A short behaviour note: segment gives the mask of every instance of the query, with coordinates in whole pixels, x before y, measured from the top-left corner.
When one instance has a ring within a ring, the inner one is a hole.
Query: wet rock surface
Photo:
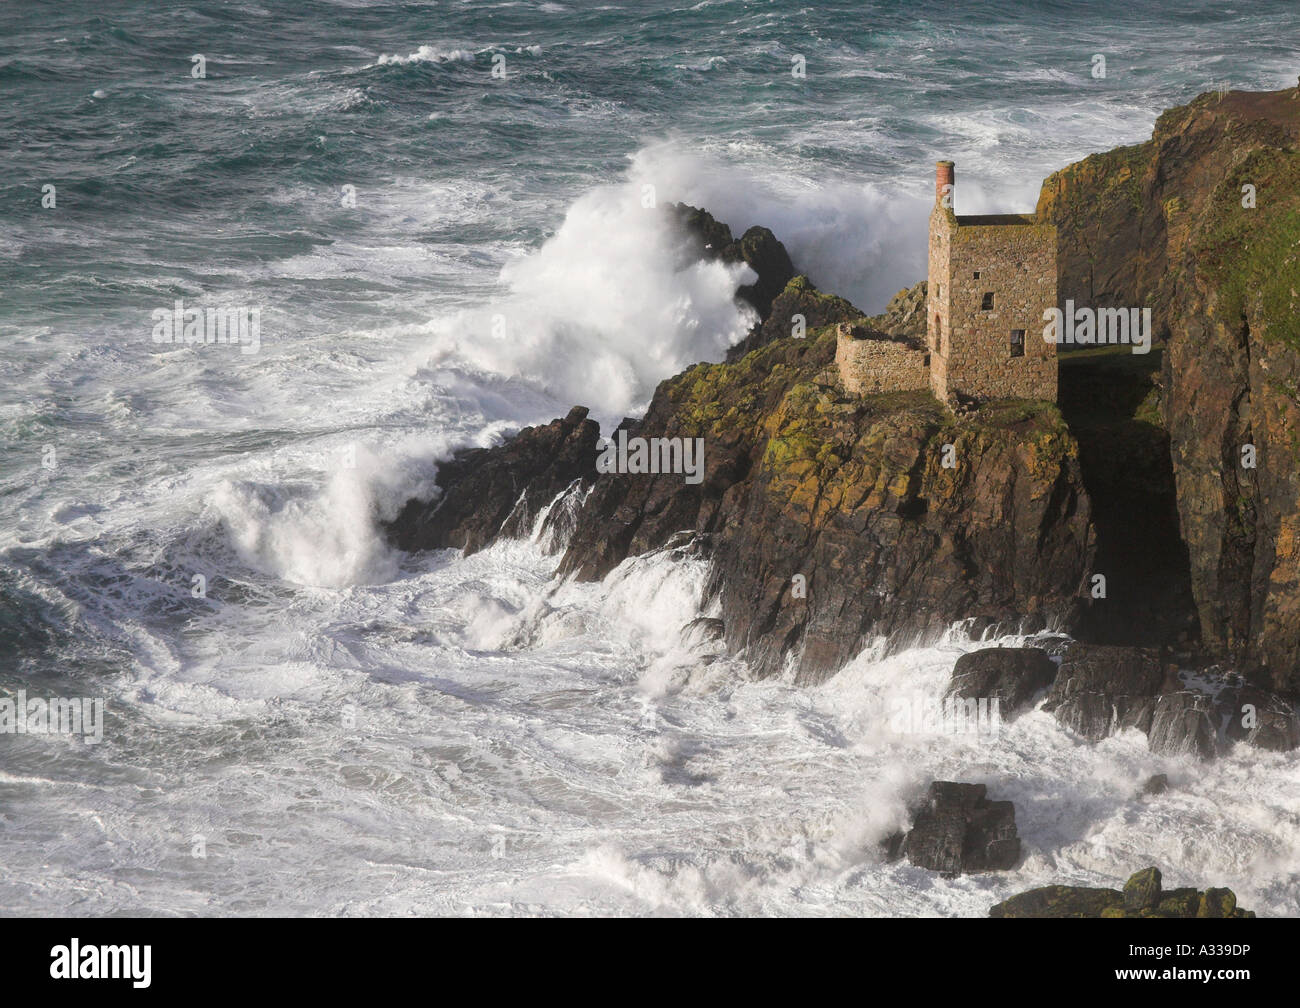
[[[963,654],[956,660],[948,692],[949,696],[968,698],[997,698],[1000,702],[1000,715],[1007,720],[1027,708],[1038,695],[1052,685],[1057,675],[1057,666],[1042,648],[988,648]]]
[[[1021,851],[1020,842],[1016,829],[1014,807],[1010,801],[988,801],[984,784],[937,781],[931,784],[927,797],[916,814],[912,827],[901,844],[901,850],[912,865],[948,874],[971,873],[1011,869],[1019,863]]]

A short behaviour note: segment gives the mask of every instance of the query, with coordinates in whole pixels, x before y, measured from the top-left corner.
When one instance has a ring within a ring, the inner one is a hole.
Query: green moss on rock
[[[988,916],[999,918],[1239,918],[1255,918],[1255,913],[1238,908],[1235,895],[1229,888],[1211,888],[1202,893],[1190,887],[1163,892],[1158,868],[1149,867],[1131,876],[1122,890],[1060,885],[1040,887],[1012,897],[992,907]]]

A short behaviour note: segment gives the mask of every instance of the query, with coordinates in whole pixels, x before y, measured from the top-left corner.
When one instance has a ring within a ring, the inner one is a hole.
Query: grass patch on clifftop
[[[1216,190],[1205,237],[1196,250],[1197,264],[1216,285],[1220,296],[1218,310],[1225,323],[1250,322],[1266,338],[1279,340],[1300,351],[1300,153],[1259,149],[1248,155]],[[1255,186],[1256,208],[1242,207],[1243,186]]]

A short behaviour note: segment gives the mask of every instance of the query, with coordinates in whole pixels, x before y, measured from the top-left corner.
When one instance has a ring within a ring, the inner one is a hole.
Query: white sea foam
[[[575,200],[555,234],[533,254],[507,264],[502,273],[503,295],[486,306],[434,321],[433,352],[441,359],[449,355],[485,372],[535,382],[559,400],[589,405],[608,427],[647,404],[656,382],[698,361],[720,359],[727,347],[744,336],[757,316],[735,300],[736,286],[755,277],[749,267],[711,262],[683,263],[683,243],[661,209],[644,206],[642,184],[636,180],[597,188]],[[667,187],[656,194],[658,203],[673,198]]]
[[[448,48],[423,44],[416,51],[404,56],[397,54],[381,54],[374,65],[402,65],[427,62],[439,63],[454,62],[473,62],[475,54],[472,50],[460,48]]]

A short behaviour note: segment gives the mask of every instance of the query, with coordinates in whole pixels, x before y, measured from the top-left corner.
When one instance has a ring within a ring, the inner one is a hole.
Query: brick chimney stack
[[[945,192],[945,186],[955,186],[955,167],[953,161],[937,161],[936,166],[935,184],[936,188],[936,204],[942,200]],[[947,204],[950,209],[953,204],[952,194],[954,190],[949,188],[950,197]]]

